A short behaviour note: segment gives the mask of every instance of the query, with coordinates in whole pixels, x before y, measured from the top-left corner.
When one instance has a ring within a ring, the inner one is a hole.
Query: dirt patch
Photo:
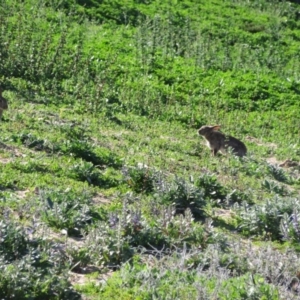
[[[214,211],[215,215],[222,218],[229,218],[233,217],[234,213],[232,211],[223,209],[217,209],[215,210]]]
[[[12,160],[12,158],[1,158],[0,156],[0,163],[5,164],[10,163]]]
[[[68,245],[72,246],[72,247],[74,246],[78,248],[83,247],[84,245],[85,238],[84,240],[84,238],[74,237],[68,237],[67,240]]]
[[[11,150],[15,149],[14,148],[6,145],[7,144],[5,144],[1,142],[0,143],[0,149]]]
[[[278,165],[280,167],[285,168],[298,167],[300,166],[299,163],[290,159],[285,159],[287,160],[281,161],[277,160],[276,157],[271,157],[267,159],[267,162],[273,165]]]
[[[70,274],[69,279],[72,285],[84,285],[92,280],[90,279],[92,278],[88,278],[86,275],[82,274],[79,274],[71,272],[68,274]]]
[[[85,274],[80,274],[69,271],[69,279],[72,285],[78,285],[80,286],[85,285],[89,283],[92,283],[96,286],[98,286],[106,282],[107,280],[113,273],[112,271],[109,271],[105,273],[100,274],[100,271],[97,277],[93,277],[86,275],[89,274],[99,271],[99,269],[95,269],[92,267],[87,267],[87,269],[91,268],[90,272]],[[90,299],[90,298],[82,296],[85,297],[82,299]]]
[[[107,197],[99,193],[97,195],[92,198],[93,205],[94,204],[98,205],[101,204],[109,204],[111,201],[112,200]]]
[[[279,162],[276,157],[269,157],[271,158],[267,158],[266,161],[270,164],[275,165],[279,165],[280,164],[280,160]]]
[[[22,199],[26,198],[27,193],[31,191],[28,189],[24,190],[15,191],[15,193],[17,196],[17,197]]]
[[[10,146],[7,145],[1,142],[0,143],[0,149],[6,150],[6,152],[12,153],[14,156],[19,157],[23,156],[24,155],[20,152],[19,151],[16,147]],[[11,161],[13,159],[9,158],[4,158],[1,160],[7,160],[9,161],[4,161],[2,162],[7,163]]]
[[[267,143],[263,142],[260,140],[256,138],[249,136],[248,135],[245,139],[250,142],[257,144],[259,146],[265,146],[275,149],[278,147],[275,143]]]
[[[295,161],[288,159],[286,159],[286,160],[278,165],[281,167],[289,168],[292,167],[299,167],[299,163]]]

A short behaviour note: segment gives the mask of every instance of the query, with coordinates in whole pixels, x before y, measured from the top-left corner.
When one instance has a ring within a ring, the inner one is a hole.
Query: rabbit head
[[[210,134],[213,132],[211,131],[216,131],[220,129],[220,125],[216,125],[212,126],[204,125],[206,126],[202,126],[198,131],[198,134],[203,136],[205,137]]]

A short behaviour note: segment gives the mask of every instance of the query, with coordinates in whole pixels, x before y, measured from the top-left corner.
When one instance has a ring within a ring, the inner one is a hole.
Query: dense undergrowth
[[[10,105],[1,122],[0,165],[0,294],[3,299],[297,299],[299,295],[300,266],[299,261],[300,221],[299,188],[300,165],[299,161],[300,73],[300,6],[295,1],[237,0],[215,1],[172,0],[160,1],[32,0],[28,1],[6,0],[0,3],[0,84]],[[212,157],[196,130],[204,124],[221,124],[223,130],[243,140],[248,147],[248,155],[243,159],[230,155]]]

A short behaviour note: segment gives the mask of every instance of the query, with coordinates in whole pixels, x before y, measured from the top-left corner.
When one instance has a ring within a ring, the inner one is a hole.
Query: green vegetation
[[[60,0],[3,0],[0,5],[0,85],[9,104],[1,122],[0,161],[0,291],[1,299],[196,299],[298,299],[300,291],[300,196],[300,139],[299,135],[300,117],[300,5],[289,1],[243,0],[210,1],[194,0],[106,0],[102,1]],[[201,126],[221,124],[223,131],[245,141],[249,154],[243,159],[229,154],[213,157],[196,130]]]

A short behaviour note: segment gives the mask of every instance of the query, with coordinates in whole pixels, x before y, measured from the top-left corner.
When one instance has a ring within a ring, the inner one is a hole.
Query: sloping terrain
[[[299,149],[300,107],[299,97],[300,85],[300,5],[285,1],[244,1],[240,0],[212,1],[193,0],[143,1],[109,1],[33,0],[27,1],[5,0],[0,3],[0,85],[9,104],[1,122],[0,159],[0,297],[6,299],[298,299],[300,272],[299,246],[300,236],[300,174]],[[248,148],[248,155],[242,159],[230,154],[213,156],[197,132],[200,126],[220,124],[223,131],[242,140]]]

